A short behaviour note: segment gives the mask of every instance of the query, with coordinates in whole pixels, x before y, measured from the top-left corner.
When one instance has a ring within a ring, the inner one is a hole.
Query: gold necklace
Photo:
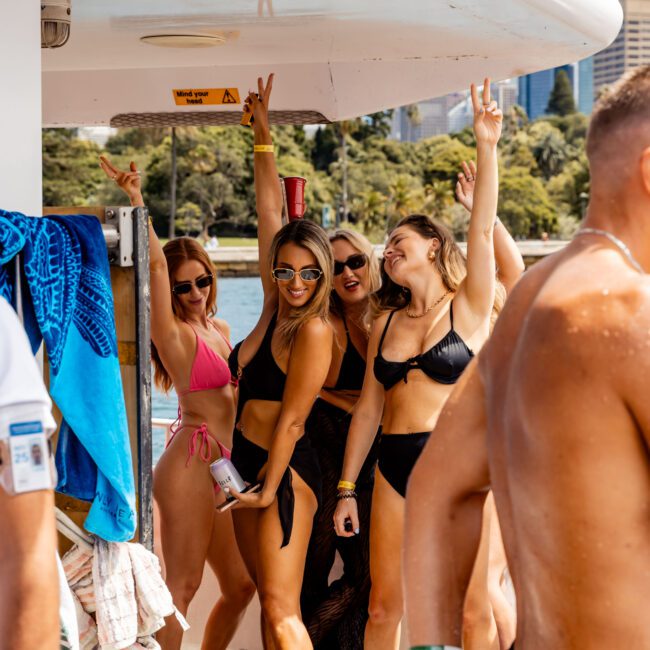
[[[406,315],[410,318],[421,318],[427,314],[439,304],[440,304],[445,297],[452,291],[448,289],[446,292],[421,314],[414,314],[409,311],[410,302],[406,307],[405,310]]]

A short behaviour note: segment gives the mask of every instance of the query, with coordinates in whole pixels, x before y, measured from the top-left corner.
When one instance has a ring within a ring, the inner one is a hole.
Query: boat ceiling
[[[49,126],[211,124],[239,122],[241,104],[176,105],[174,89],[236,89],[242,101],[249,89],[255,88],[257,76],[276,72],[272,106],[279,121],[299,123],[336,121],[427,99],[463,89],[489,74],[495,81],[579,60],[605,48],[617,35],[623,18],[619,0],[229,0],[72,0],[71,38],[63,48],[42,51],[43,87],[43,123]],[[150,45],[140,40],[148,35],[216,36],[223,43],[214,47],[173,48]]]

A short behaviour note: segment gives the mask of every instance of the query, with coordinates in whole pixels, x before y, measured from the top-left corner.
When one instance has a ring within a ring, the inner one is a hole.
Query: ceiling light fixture
[[[71,9],[71,0],[42,0],[41,5],[41,48],[55,48],[63,46],[68,40],[70,33]]]

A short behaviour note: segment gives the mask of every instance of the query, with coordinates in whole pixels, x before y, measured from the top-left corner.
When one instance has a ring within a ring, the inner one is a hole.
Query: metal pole
[[[176,151],[177,147],[176,128],[172,126],[171,131],[171,172],[170,205],[170,212],[168,230],[168,236],[171,241],[175,236],[176,201],[177,187],[177,160]]]
[[[342,160],[342,215],[337,214],[336,225],[338,228],[341,220],[347,221],[348,207],[348,174],[347,151],[347,146],[346,137],[347,127],[345,123],[341,123],[341,138]]]
[[[151,410],[151,364],[150,329],[150,289],[148,212],[146,208],[134,208],[133,213],[135,284],[135,306],[137,353],[136,351],[137,395],[137,422],[138,474],[137,478],[138,494],[139,540],[148,550],[153,550],[153,503],[152,480],[152,433]]]

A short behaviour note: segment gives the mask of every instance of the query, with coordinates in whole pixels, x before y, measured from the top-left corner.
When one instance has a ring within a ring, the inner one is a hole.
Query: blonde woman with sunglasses
[[[370,294],[380,287],[379,261],[370,242],[362,234],[341,228],[330,235],[334,256],[334,274],[330,305],[330,318],[335,334],[332,361],[324,387],[310,414],[307,430],[311,442],[317,452],[322,474],[323,492],[322,502],[314,521],[301,600],[306,625],[315,647],[336,647],[342,650],[360,649],[363,645],[363,631],[367,618],[370,583],[368,531],[376,454],[376,444],[368,455],[357,481],[357,501],[361,533],[350,539],[337,536],[331,522],[336,507],[337,484],[342,470],[345,447],[353,409],[360,395],[366,366],[369,331],[368,308]],[[330,585],[329,577],[337,551],[343,562],[343,574]]]
[[[262,631],[266,648],[304,650],[313,647],[301,618],[300,595],[308,543],[321,492],[320,471],[317,458],[305,433],[305,424],[315,399],[324,385],[331,363],[333,332],[328,320],[333,264],[332,250],[325,232],[317,225],[300,219],[281,227],[282,199],[269,128],[268,107],[273,79],[271,75],[266,85],[258,78],[258,94],[250,93],[245,104],[254,116],[254,163],[260,273],[264,296],[263,311],[255,328],[233,351],[230,358],[231,371],[239,377],[239,395],[232,461],[247,484],[262,482],[260,492],[232,493],[242,503],[234,508],[235,527],[240,550],[259,593],[262,610]]]
[[[222,595],[212,609],[205,628],[202,649],[227,649],[255,589],[237,547],[231,514],[217,514],[215,507],[225,496],[217,492],[208,465],[222,456],[229,456],[236,408],[236,379],[231,376],[227,363],[230,350],[228,324],[216,316],[216,277],[208,255],[196,240],[185,237],[172,240],[162,247],[150,222],[149,226],[151,290],[151,333],[155,383],[165,393],[174,387],[179,399],[179,419],[165,450],[155,467],[153,489],[160,516],[162,548],[165,566],[165,579],[177,608],[184,616],[201,582],[206,560],[217,577]],[[102,156],[100,164],[103,170],[128,196],[132,206],[143,206],[140,176],[133,162],[129,171],[121,171]],[[173,615],[155,637],[164,650],[178,650],[181,646],[183,631]]]

